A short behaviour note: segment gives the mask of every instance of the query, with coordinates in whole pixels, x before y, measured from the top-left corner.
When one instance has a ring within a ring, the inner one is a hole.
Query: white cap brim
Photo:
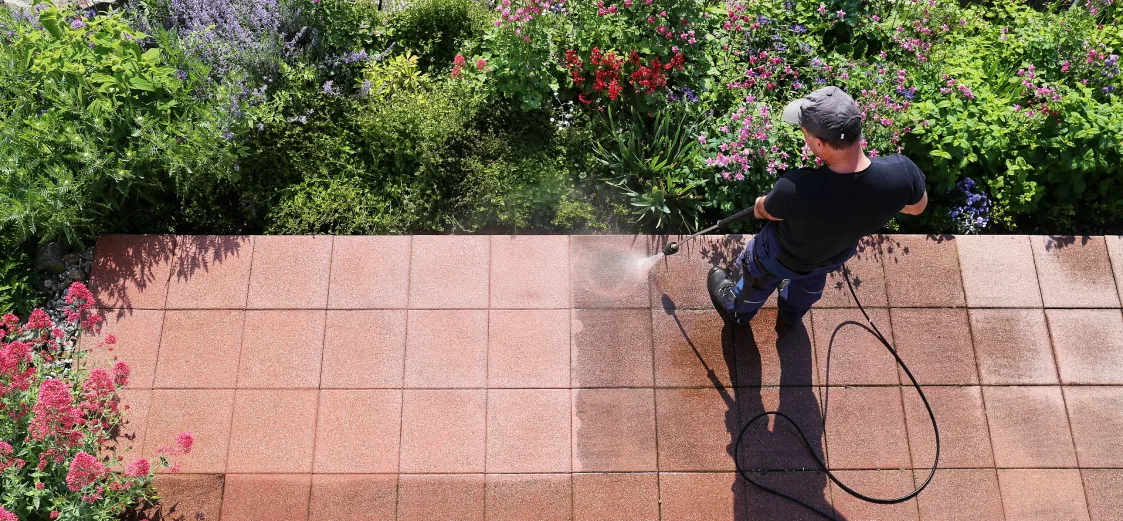
[[[782,120],[787,123],[798,126],[801,126],[801,117],[803,108],[811,101],[806,98],[800,98],[789,103],[784,109],[782,113]]]

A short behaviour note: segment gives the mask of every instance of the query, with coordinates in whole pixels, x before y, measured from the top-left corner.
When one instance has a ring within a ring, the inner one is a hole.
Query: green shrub
[[[390,30],[389,36],[395,41],[398,47],[411,49],[420,56],[419,65],[423,71],[433,73],[446,70],[465,43],[481,38],[491,22],[491,13],[481,0],[419,0],[394,13],[387,23]]]
[[[186,59],[158,48],[143,48],[147,35],[131,29],[121,13],[112,13],[87,19],[69,11],[50,8],[40,14],[41,27],[12,19],[8,9],[0,9],[0,20],[15,31],[0,49],[0,230],[22,242],[29,239],[47,240],[61,238],[78,244],[102,230],[125,231],[162,216],[175,208],[156,208],[150,203],[166,192],[202,191],[221,179],[237,176],[231,169],[236,149],[223,138],[231,135],[224,114],[211,103],[200,99],[204,86],[196,67],[182,65]],[[214,103],[223,101],[221,91],[208,93]]]

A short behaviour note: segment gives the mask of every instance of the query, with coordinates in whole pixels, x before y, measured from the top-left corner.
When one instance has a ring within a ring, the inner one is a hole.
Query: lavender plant
[[[305,27],[294,27],[298,13],[288,0],[226,0],[217,2],[208,0],[153,0],[146,5],[158,22],[167,28],[175,30],[183,41],[189,54],[206,62],[211,66],[212,77],[218,79],[226,78],[233,74],[244,73],[251,79],[266,81],[276,73],[280,63],[292,59],[300,52],[300,42],[315,35]]]

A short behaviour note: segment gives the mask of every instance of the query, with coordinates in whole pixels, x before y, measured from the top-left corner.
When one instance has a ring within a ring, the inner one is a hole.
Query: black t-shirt
[[[919,203],[925,192],[926,180],[924,175],[910,159],[901,155],[871,158],[871,165],[863,171],[845,174],[836,173],[825,167],[789,171],[778,180],[764,202],[765,209],[772,216],[783,220],[772,223],[780,249],[776,260],[796,273],[806,273],[829,264],[855,246],[860,239],[881,229],[905,206]]]

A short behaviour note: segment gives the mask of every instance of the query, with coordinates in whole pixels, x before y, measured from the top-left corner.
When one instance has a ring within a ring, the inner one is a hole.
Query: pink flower
[[[36,330],[53,328],[54,324],[46,312],[39,308],[35,308],[30,314],[26,328]]]
[[[187,454],[191,451],[194,441],[194,436],[187,432],[183,432],[176,436],[176,443],[179,445],[183,452],[183,454]]]
[[[106,469],[97,458],[81,450],[75,457],[71,464],[66,478],[66,482],[70,491],[77,491],[93,483],[105,473]]]
[[[0,521],[20,521],[18,517],[15,514],[8,511],[2,507],[0,507]]]
[[[464,56],[458,54],[454,59],[454,65],[459,66],[457,67],[462,67],[466,65],[466,60]]]
[[[140,458],[130,463],[126,468],[126,475],[130,477],[143,477],[147,476],[150,470],[150,463],[144,458]]]
[[[80,438],[80,433],[75,433],[74,428],[80,419],[79,413],[72,405],[73,399],[71,395],[70,388],[64,381],[56,379],[47,379],[41,382],[37,402],[32,409],[34,417],[29,426],[29,431],[34,440],[43,440],[52,435],[60,435],[67,436],[72,441],[77,441],[74,437]]]
[[[60,515],[61,514],[57,511],[51,511],[50,514],[50,519],[57,519]]]
[[[705,135],[699,135],[698,138],[698,140],[700,144],[706,144],[706,139],[707,139]]]
[[[131,371],[129,366],[123,361],[118,361],[113,368],[114,374],[114,383],[119,387],[123,387],[127,385],[129,376]]]
[[[481,58],[476,61],[476,68],[481,71],[485,68],[486,64],[486,60],[482,58]]]

